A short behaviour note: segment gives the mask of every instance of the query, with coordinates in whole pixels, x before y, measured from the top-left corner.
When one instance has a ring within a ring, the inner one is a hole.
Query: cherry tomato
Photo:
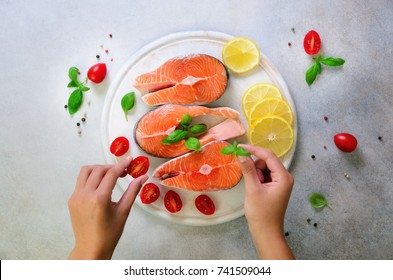
[[[173,190],[169,190],[165,195],[164,199],[164,203],[167,210],[172,213],[175,213],[180,211],[182,207],[182,202],[180,196],[174,191]]]
[[[160,191],[158,187],[158,186],[153,183],[147,183],[142,189],[140,193],[140,196],[142,203],[147,204],[153,203],[154,202],[158,199],[160,195]]]
[[[147,173],[150,164],[148,158],[144,156],[139,156],[135,158],[131,161],[131,162],[127,169],[127,173],[131,175],[133,178],[137,178]]]
[[[305,35],[303,45],[304,45],[304,49],[307,54],[313,55],[318,54],[319,51],[321,46],[321,42],[319,34],[316,31],[312,30]]]
[[[124,155],[129,149],[129,143],[128,139],[122,136],[118,137],[112,142],[112,143],[110,147],[110,152],[116,156],[118,157]]]
[[[87,75],[89,80],[95,83],[101,83],[105,78],[107,71],[106,64],[104,63],[99,63],[94,65],[88,70],[88,71]]]
[[[353,135],[346,133],[339,133],[334,136],[334,141],[336,145],[341,151],[349,153],[349,152],[353,152],[356,149],[357,145],[357,140]]]
[[[215,205],[211,198],[209,196],[205,195],[199,195],[195,200],[195,205],[198,210],[202,213],[206,215],[210,215],[214,214],[215,210]]]

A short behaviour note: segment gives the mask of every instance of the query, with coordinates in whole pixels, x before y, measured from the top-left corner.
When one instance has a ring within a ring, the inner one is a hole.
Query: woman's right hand
[[[278,157],[272,151],[251,145],[241,144],[238,146],[242,147],[256,157],[255,163],[251,157],[238,157],[244,177],[246,186],[245,211],[245,215],[258,253],[261,258],[272,259],[292,259],[293,255],[285,241],[284,234],[284,218],[294,182],[292,175],[285,168]]]

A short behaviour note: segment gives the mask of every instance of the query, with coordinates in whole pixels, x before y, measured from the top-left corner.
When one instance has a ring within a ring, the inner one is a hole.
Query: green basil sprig
[[[128,121],[127,112],[133,108],[135,103],[135,93],[133,92],[131,92],[124,95],[121,100],[121,106],[124,112],[127,123]]]
[[[68,75],[71,81],[68,83],[67,87],[70,88],[78,88],[73,91],[69,97],[68,102],[68,110],[70,114],[71,115],[72,115],[78,111],[82,104],[83,98],[83,92],[87,92],[90,88],[84,85],[87,81],[87,77],[84,82],[79,82],[78,79],[79,71],[77,67],[74,66],[69,68]]]
[[[187,113],[183,115],[183,116],[180,122],[179,128],[174,131],[169,135],[162,139],[161,144],[168,145],[180,142],[184,139],[186,139],[185,144],[186,147],[191,150],[200,151],[201,149],[201,145],[198,139],[194,137],[189,137],[188,138],[189,134],[195,135],[199,135],[206,132],[207,128],[206,124],[201,123],[196,125],[190,126],[192,122],[192,117]]]
[[[242,147],[238,147],[238,144],[235,140],[232,145],[227,146],[221,149],[221,151],[220,151],[222,154],[229,155],[233,154],[235,156],[250,156],[251,154],[243,148]]]
[[[323,195],[319,193],[314,193],[310,196],[309,200],[312,207],[317,208],[321,208],[325,206],[328,206],[330,209],[331,207],[331,206],[327,201],[324,195]]]
[[[340,66],[344,64],[345,60],[341,58],[336,58],[330,57],[324,58],[323,59],[321,55],[318,55],[318,56],[315,60],[314,64],[307,70],[306,75],[306,81],[309,86],[314,82],[318,74],[321,74],[322,68],[321,64],[323,64],[327,66],[331,66],[335,67],[336,66]]]

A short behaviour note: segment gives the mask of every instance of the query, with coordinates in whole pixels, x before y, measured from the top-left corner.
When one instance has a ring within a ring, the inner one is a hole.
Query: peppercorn
[[[295,28],[293,27],[292,26],[291,30],[294,34],[295,32]]]
[[[311,221],[311,219],[309,217],[307,220],[307,223],[310,223]]]
[[[291,42],[288,42],[288,46],[291,47]]]
[[[84,122],[87,120],[84,118],[82,118],[81,121]]]
[[[104,51],[107,53],[110,51],[107,49]]]
[[[99,59],[101,57],[98,55],[96,55],[96,58]]]
[[[311,158],[314,159],[315,159],[315,155],[312,155]]]
[[[289,236],[289,232],[285,232],[285,236]]]
[[[382,141],[382,137],[380,136],[379,135],[378,140]]]
[[[68,107],[67,103],[65,106],[64,104],[64,108],[67,109]]]
[[[328,117],[326,116],[324,116],[324,120],[327,121],[328,121]]]
[[[111,34],[109,34],[109,37],[112,38],[114,36]]]
[[[313,226],[316,227],[317,227],[317,223],[314,223]]]
[[[323,147],[326,151],[327,147],[325,144]]]
[[[80,124],[78,121],[76,124],[79,128]]]

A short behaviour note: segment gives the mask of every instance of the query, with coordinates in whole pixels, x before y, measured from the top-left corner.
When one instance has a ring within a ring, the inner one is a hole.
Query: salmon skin
[[[207,104],[216,100],[221,97],[226,88],[228,78],[226,69],[222,62],[211,56],[203,54],[190,54],[190,55],[172,58],[153,71],[148,73],[143,74],[135,78],[134,85],[143,95],[142,98],[145,103],[151,106],[166,104],[177,104],[198,105]]]
[[[246,130],[238,118],[239,114],[237,111],[227,107],[209,108],[202,106],[196,106],[174,105],[163,105],[149,112],[142,117],[136,125],[135,132],[135,139],[137,144],[146,152],[157,157],[171,158],[191,152],[185,145],[185,139],[173,144],[167,145],[162,144],[161,141],[179,127],[182,117],[188,113],[193,119],[197,117],[211,118],[215,116],[223,120],[217,124],[207,128],[207,132],[197,137],[202,146],[210,142],[217,140],[228,140],[245,134]]]
[[[204,146],[200,152],[193,152],[168,161],[157,168],[153,173],[153,178],[159,178],[160,184],[170,187],[174,187],[194,191],[212,191],[223,190],[231,188],[238,184],[242,176],[241,168],[235,156],[221,154],[221,149],[231,144],[224,141],[214,141]]]

